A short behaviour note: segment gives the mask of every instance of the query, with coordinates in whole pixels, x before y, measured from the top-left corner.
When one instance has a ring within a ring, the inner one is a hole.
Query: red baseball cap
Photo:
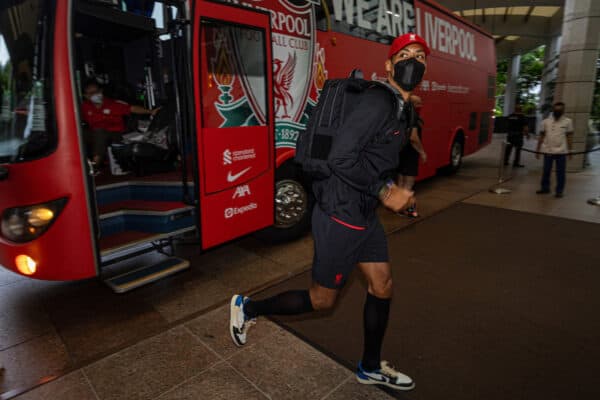
[[[411,44],[416,43],[422,45],[427,56],[431,53],[426,41],[418,35],[414,33],[407,33],[397,37],[392,43],[389,50],[388,58],[392,58],[394,55],[407,46]]]

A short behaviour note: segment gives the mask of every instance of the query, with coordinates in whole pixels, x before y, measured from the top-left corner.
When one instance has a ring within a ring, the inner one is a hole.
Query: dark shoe
[[[522,164],[515,164],[514,163],[513,168],[523,168],[526,166]]]
[[[542,190],[544,189],[536,191],[536,194],[548,194],[551,192],[548,190]]]
[[[563,197],[563,193],[556,193],[555,196],[557,198],[561,198]]]

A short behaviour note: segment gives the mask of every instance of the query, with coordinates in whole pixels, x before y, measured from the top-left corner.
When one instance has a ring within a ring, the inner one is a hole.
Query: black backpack
[[[361,70],[353,70],[349,78],[327,80],[320,94],[318,102],[309,119],[305,130],[299,134],[296,146],[295,161],[301,165],[304,172],[314,179],[326,179],[332,174],[328,161],[334,139],[338,133],[346,115],[353,110],[361,93],[372,87],[381,86],[393,93],[392,89],[380,82],[364,80]],[[392,99],[396,100],[395,92]],[[397,103],[393,107],[398,108]]]

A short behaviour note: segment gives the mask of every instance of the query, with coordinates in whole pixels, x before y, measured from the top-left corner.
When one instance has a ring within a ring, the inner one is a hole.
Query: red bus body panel
[[[9,242],[0,236],[0,264],[17,273],[15,257],[21,254],[30,255],[37,263],[37,272],[29,277],[46,280],[74,280],[92,277],[97,275],[95,251],[89,214],[81,150],[78,138],[76,112],[74,104],[69,51],[70,36],[68,20],[70,1],[57,1],[56,28],[54,35],[54,71],[53,82],[56,110],[56,119],[58,134],[58,146],[55,152],[43,159],[9,165],[9,179],[0,182],[0,210],[14,207],[38,204],[62,198],[69,199],[65,207],[49,229],[39,237],[31,242],[20,244]]]

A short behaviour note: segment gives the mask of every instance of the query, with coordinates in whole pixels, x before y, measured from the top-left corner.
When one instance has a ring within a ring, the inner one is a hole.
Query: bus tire
[[[310,185],[308,181],[303,179],[301,169],[290,161],[277,169],[275,180],[275,221],[274,225],[257,232],[256,235],[261,240],[271,243],[281,243],[291,241],[299,238],[303,236],[309,231],[311,222],[312,210],[315,203],[314,197],[309,189]]]
[[[460,134],[454,140],[450,150],[449,160],[449,164],[443,170],[445,174],[449,175],[454,174],[461,168],[464,151],[464,140]]]

